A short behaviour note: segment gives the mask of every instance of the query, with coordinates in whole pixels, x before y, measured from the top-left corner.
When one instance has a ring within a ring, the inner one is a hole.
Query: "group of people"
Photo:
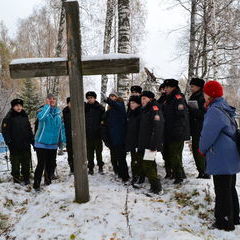
[[[107,109],[97,101],[97,94],[92,91],[86,93],[85,111],[87,152],[89,174],[94,175],[94,153],[96,157],[99,173],[103,174],[104,163],[102,158],[103,142],[109,148],[113,172],[125,183],[130,180],[129,171],[126,159],[126,153],[131,152],[131,185],[138,189],[147,177],[151,187],[150,191],[158,195],[162,190],[161,182],[157,172],[157,166],[155,160],[157,152],[161,152],[165,163],[166,179],[174,179],[173,184],[181,184],[186,176],[183,165],[182,158],[184,142],[192,137],[192,151],[198,173],[197,178],[209,179],[211,174],[213,177],[216,197],[215,212],[216,221],[212,227],[229,231],[235,229],[234,225],[239,224],[239,206],[236,188],[236,175],[240,170],[240,156],[238,150],[238,144],[236,140],[237,126],[234,119],[235,109],[229,106],[223,97],[223,86],[216,81],[205,81],[199,78],[192,78],[190,82],[191,95],[188,102],[180,89],[178,80],[167,78],[159,88],[161,96],[157,101],[154,93],[150,91],[143,91],[140,86],[131,86],[131,95],[126,105],[118,93],[113,92],[107,97],[103,95],[104,101],[107,105]],[[66,143],[70,172],[74,173],[74,167],[72,143],[71,114],[71,99],[67,97],[67,104],[62,113],[56,105],[56,99],[52,94],[48,94],[45,104],[39,108],[35,125],[35,134],[33,134],[28,117],[23,108],[23,101],[15,98],[11,103],[11,109],[2,122],[2,133],[5,141],[9,148],[13,180],[16,183],[30,184],[29,177],[31,157],[31,144],[37,153],[38,162],[35,170],[33,188],[39,191],[43,172],[45,184],[49,186],[55,175],[57,149]]]

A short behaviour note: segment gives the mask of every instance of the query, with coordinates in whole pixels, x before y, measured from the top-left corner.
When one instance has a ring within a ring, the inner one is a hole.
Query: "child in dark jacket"
[[[125,142],[126,134],[126,128],[127,118],[125,106],[122,98],[118,97],[116,93],[111,93],[108,98],[104,100],[109,106],[108,110],[106,111],[104,123],[105,129],[103,139],[106,145],[110,148],[111,160],[113,167],[114,173],[116,174],[125,182],[129,180],[128,168],[126,160]]]
[[[126,147],[126,151],[131,153],[131,160],[132,180],[132,185],[135,186],[134,184],[139,180],[140,176],[142,176],[141,155],[137,150],[138,146],[138,139],[140,123],[141,113],[141,97],[139,96],[131,96],[129,100],[129,110],[127,116],[127,126],[126,141],[125,145]]]
[[[31,146],[34,142],[34,139],[30,123],[27,115],[23,109],[23,101],[20,99],[15,99],[11,101],[11,109],[3,120],[2,125],[2,132],[5,142],[8,147],[10,151],[10,157],[12,168],[11,175],[12,173],[14,183],[21,183],[20,172],[20,166],[21,168],[21,174],[23,178],[24,184],[27,185],[30,183],[29,178],[30,174],[31,152]]]
[[[159,151],[162,151],[163,140],[164,120],[162,112],[158,104],[154,98],[156,96],[152,92],[148,91],[143,91],[142,96],[141,94],[142,109],[140,121],[140,124],[138,140],[138,150],[141,154],[141,157],[143,173],[148,179],[151,185],[151,192],[158,194],[161,192],[162,188],[160,181],[157,174],[157,167],[155,159],[148,159],[148,155],[144,156],[146,151],[152,153]]]

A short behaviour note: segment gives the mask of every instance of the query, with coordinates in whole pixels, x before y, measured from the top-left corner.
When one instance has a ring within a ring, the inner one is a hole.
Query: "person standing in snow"
[[[140,180],[140,176],[143,176],[142,170],[142,166],[141,155],[138,151],[138,139],[140,123],[141,113],[141,97],[139,96],[131,96],[129,100],[129,110],[127,114],[127,129],[125,147],[126,145],[126,152],[130,152],[131,154],[131,160],[132,180],[132,184],[134,187],[134,184],[138,182]]]
[[[87,151],[89,174],[93,175],[94,173],[94,154],[96,151],[96,157],[99,170],[99,173],[103,174],[103,167],[104,163],[102,159],[102,155],[103,145],[101,135],[101,126],[103,119],[105,111],[104,107],[97,101],[96,102],[97,95],[94,91],[90,91],[86,93],[87,104],[86,102],[85,105],[85,111],[86,129]]]
[[[20,171],[23,178],[24,184],[26,185],[30,184],[29,176],[30,176],[31,151],[31,146],[34,142],[34,139],[30,122],[26,113],[23,109],[23,100],[19,99],[15,99],[11,101],[11,108],[3,120],[1,128],[3,137],[5,142],[9,149],[10,153],[10,159],[12,168],[11,170],[11,174],[13,178],[14,183],[21,183]]]
[[[237,127],[234,117],[235,115],[235,108],[229,106],[222,96],[223,96],[223,88],[221,84],[216,81],[210,81],[205,84],[203,91],[206,103],[207,111],[205,115],[201,134],[199,147],[202,154],[206,155],[206,173],[214,176],[213,179],[216,198],[215,201],[215,222],[212,227],[222,230],[229,231],[234,230],[236,225],[240,224],[239,217],[239,204],[238,195],[236,189],[236,175],[240,170],[240,156],[237,147],[235,138]]]
[[[198,150],[199,148],[199,141],[204,119],[204,115],[206,112],[206,110],[204,106],[205,101],[203,93],[203,87],[205,83],[206,82],[202,79],[198,78],[192,78],[190,82],[190,85],[192,94],[189,99],[189,101],[196,101],[198,106],[197,107],[188,106],[189,111],[190,127],[192,139],[192,149],[193,155],[197,169],[199,173],[197,178],[209,179],[210,177],[209,175],[205,173],[205,158],[200,154]]]
[[[66,142],[66,147],[68,155],[68,162],[70,169],[70,174],[72,174],[74,173],[73,160],[73,155],[72,140],[72,136],[71,119],[71,106],[70,97],[69,97],[65,100],[67,101],[67,105],[63,110],[63,117],[65,130]]]
[[[165,120],[164,137],[164,143],[163,156],[165,163],[166,174],[165,178],[175,178],[174,184],[178,184],[182,182],[185,177],[182,161],[182,154],[184,145],[184,141],[190,139],[189,119],[189,115],[185,97],[182,93],[178,85],[178,81],[174,79],[166,79],[164,82],[166,95],[166,99],[162,107]]]
[[[159,91],[161,95],[159,99],[157,101],[160,106],[162,106],[166,99],[166,97],[165,86],[163,82],[159,87]]]
[[[56,158],[57,150],[59,146],[66,142],[65,138],[65,134],[64,125],[61,116],[61,111],[56,105],[56,99],[53,94],[48,94],[46,100],[45,105],[38,110],[37,114],[38,122],[38,126],[37,131],[35,137],[35,142],[34,144],[37,154],[38,161],[34,176],[34,182],[33,187],[36,191],[40,190],[40,185],[43,172],[44,170],[45,184],[47,185],[51,184],[51,181],[53,178],[56,166]]]
[[[138,151],[141,156],[140,162],[142,162],[142,167],[143,175],[147,177],[150,183],[151,187],[150,191],[158,195],[161,192],[162,188],[160,180],[157,174],[157,166],[155,160],[149,159],[145,154],[148,150],[154,154],[158,151],[162,151],[163,140],[164,120],[162,112],[158,104],[155,99],[155,95],[150,91],[143,91],[141,95],[141,99],[142,107],[141,111],[139,131],[138,138]]]
[[[104,131],[103,132],[103,139],[106,145],[110,150],[111,160],[114,172],[120,178],[125,182],[129,180],[128,168],[126,160],[125,141],[126,135],[126,131],[127,117],[124,102],[122,98],[118,97],[117,93],[111,93],[108,98],[103,101],[108,104],[108,109],[106,112],[103,127]]]

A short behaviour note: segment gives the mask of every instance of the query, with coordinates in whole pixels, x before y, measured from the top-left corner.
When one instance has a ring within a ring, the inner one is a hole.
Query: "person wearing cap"
[[[44,171],[45,184],[47,185],[51,184],[51,180],[53,179],[56,166],[56,156],[58,147],[59,147],[66,142],[64,124],[62,120],[61,114],[61,110],[56,106],[57,101],[53,94],[48,94],[45,101],[45,105],[40,108],[37,113],[38,125],[37,131],[35,135],[35,141],[34,145],[36,150],[38,162],[35,170],[34,177],[34,182],[33,187],[36,191],[40,191],[40,185],[43,172]]]
[[[34,139],[30,122],[26,113],[23,109],[23,100],[19,99],[15,99],[11,101],[11,108],[5,117],[2,122],[2,132],[4,140],[9,149],[10,153],[10,159],[12,168],[11,170],[11,174],[13,178],[14,183],[21,183],[21,180],[23,180],[25,185],[31,184],[29,178],[30,174],[31,152],[31,146],[34,142]],[[21,179],[21,174],[22,176],[23,179]]]
[[[215,199],[215,222],[212,227],[227,231],[235,230],[235,225],[240,225],[239,216],[239,204],[238,195],[236,189],[236,175],[240,170],[240,156],[237,147],[235,137],[237,127],[234,119],[236,109],[230,106],[223,98],[223,87],[218,81],[209,81],[204,85],[203,92],[204,90],[205,105],[207,109],[205,116],[199,144],[200,152],[206,156],[206,173],[212,175],[213,175],[213,180],[216,198]]]
[[[63,110],[62,113],[63,113],[63,117],[65,130],[66,142],[66,147],[68,155],[68,162],[70,169],[70,174],[72,174],[74,173],[73,160],[73,155],[72,140],[72,136],[71,119],[71,104],[70,97],[69,97],[66,99],[67,105]]]
[[[138,150],[141,156],[142,167],[142,171],[143,175],[147,177],[151,186],[150,191],[158,195],[162,190],[161,182],[157,174],[157,166],[155,160],[149,159],[145,156],[145,152],[148,151],[153,152],[162,151],[163,140],[164,120],[162,112],[158,104],[155,99],[155,95],[150,91],[143,91],[141,95],[141,99],[142,107],[141,111],[140,124],[138,138]]]
[[[135,86],[132,86],[130,90],[131,92],[131,96],[140,96],[142,92],[142,87],[137,85],[133,85]]]
[[[127,182],[129,179],[128,168],[126,160],[125,140],[126,136],[126,130],[127,118],[126,111],[123,99],[119,97],[117,93],[113,92],[103,101],[108,104],[108,109],[105,114],[103,128],[103,139],[106,145],[110,149],[111,161],[113,168],[114,173],[120,178],[121,178],[123,182]]]
[[[104,163],[102,159],[102,153],[103,147],[101,135],[101,126],[103,119],[105,111],[104,107],[97,101],[96,102],[97,96],[97,95],[94,91],[90,91],[86,93],[86,98],[87,102],[85,104],[85,111],[86,129],[87,151],[89,174],[93,175],[94,173],[94,154],[96,151],[96,156],[99,173],[103,174],[103,167]]]
[[[141,97],[139,96],[131,96],[129,100],[129,110],[127,114],[127,129],[125,146],[126,148],[126,152],[130,152],[131,154],[131,162],[132,180],[131,182],[133,186],[139,179],[143,174],[141,173],[142,171],[141,156],[137,149],[138,147],[138,139],[140,123],[141,113]]]
[[[166,99],[163,105],[163,112],[165,120],[164,147],[163,156],[165,163],[166,174],[165,178],[175,178],[174,184],[182,183],[185,176],[182,161],[182,154],[184,145],[184,141],[190,139],[189,119],[189,115],[185,97],[182,93],[178,85],[178,81],[174,79],[166,79],[164,82],[166,95]]]
[[[166,99],[165,86],[163,82],[159,87],[159,91],[161,96],[160,97],[157,101],[160,106],[165,102]]]
[[[197,78],[192,78],[190,82],[190,87],[192,94],[189,99],[189,101],[196,101],[198,105],[196,109],[195,107],[188,106],[189,111],[190,127],[190,131],[192,138],[192,149],[193,155],[198,172],[199,173],[197,178],[209,179],[210,177],[209,175],[205,173],[205,158],[200,154],[198,150],[199,148],[199,141],[204,119],[204,115],[206,112],[206,110],[204,106],[205,101],[203,93],[203,89],[205,82],[203,79]]]

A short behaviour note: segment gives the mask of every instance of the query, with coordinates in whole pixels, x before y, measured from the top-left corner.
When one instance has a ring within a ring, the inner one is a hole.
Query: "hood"
[[[232,117],[234,117],[236,114],[236,108],[235,108],[231,106],[226,102],[224,98],[220,97],[218,98],[216,98],[211,105],[212,107],[216,107],[221,108],[225,111],[229,113],[228,114]]]

